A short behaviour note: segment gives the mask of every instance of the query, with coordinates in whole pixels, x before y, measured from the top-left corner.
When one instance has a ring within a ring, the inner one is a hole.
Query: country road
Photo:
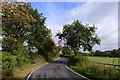
[[[54,61],[44,66],[37,69],[32,73],[28,76],[30,77],[27,77],[27,80],[89,80],[87,78],[81,75],[78,75],[68,69],[65,64],[67,62],[67,58],[63,57],[62,58],[56,61]]]

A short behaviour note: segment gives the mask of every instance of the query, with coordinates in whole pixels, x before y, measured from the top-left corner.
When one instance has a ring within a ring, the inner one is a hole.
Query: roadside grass
[[[94,79],[101,80],[102,77],[105,80],[107,79],[104,78],[105,76],[96,74],[94,74],[85,70],[83,67],[71,66],[69,67],[71,68],[75,71],[91,79]]]
[[[36,69],[48,63],[41,57],[43,56],[37,56],[39,57],[35,57],[37,58],[31,62],[28,63],[23,65],[22,67],[16,67],[14,70],[13,75],[14,73],[13,77],[5,77],[4,75],[3,80],[11,79],[12,80],[12,79],[15,80],[17,79],[21,80],[25,80],[30,73],[31,72]]]
[[[83,67],[78,66],[80,67],[76,66],[69,66],[69,67],[80,74],[81,74],[85,76],[90,79],[95,80],[119,80],[118,76],[119,77],[120,77],[119,74],[110,69],[100,69],[100,67],[97,67],[95,66],[97,70],[90,69],[90,67],[85,67],[87,68]],[[110,77],[110,75],[111,75],[111,76]]]
[[[105,67],[104,65],[94,64],[94,63],[90,61],[90,59],[86,57],[79,54],[72,57],[69,57],[68,63],[67,63],[70,68],[79,73],[85,76],[90,79],[95,80],[120,80],[120,74],[119,76],[120,72],[120,71],[115,69],[114,67]]]
[[[47,64],[47,62],[42,62],[38,64],[28,64],[22,67],[22,70],[21,68],[17,68],[15,72],[13,73],[17,75],[14,76],[14,78],[17,78],[21,80],[25,80],[29,74],[29,73],[38,68],[44,65],[45,64]]]
[[[31,63],[25,65],[21,68],[16,68],[14,74],[15,75],[14,78],[16,78],[20,80],[25,80],[30,73],[34,70],[38,68],[44,66],[42,65],[48,64],[48,62],[44,60],[44,58],[40,56],[38,57]],[[60,59],[57,57],[53,59],[54,61]]]
[[[115,58],[103,57],[88,57],[89,60],[92,61],[96,62],[109,64],[120,65],[119,61],[120,59],[120,58]]]

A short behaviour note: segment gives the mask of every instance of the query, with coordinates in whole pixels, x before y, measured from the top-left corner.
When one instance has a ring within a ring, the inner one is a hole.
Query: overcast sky
[[[116,2],[30,2],[33,4],[31,4],[34,9],[38,9],[39,13],[43,13],[43,16],[47,17],[47,19],[46,24],[49,29],[51,29],[52,33],[52,37],[57,45],[58,38],[56,37],[55,36],[58,31],[58,30],[62,31],[62,28],[64,24],[69,24],[73,22],[74,20],[78,20],[82,22],[83,24],[87,23],[91,25],[93,24],[98,28],[96,32],[101,40],[101,46],[97,45],[92,49],[96,50],[100,50],[104,51],[106,50],[117,49],[118,47],[118,3]]]

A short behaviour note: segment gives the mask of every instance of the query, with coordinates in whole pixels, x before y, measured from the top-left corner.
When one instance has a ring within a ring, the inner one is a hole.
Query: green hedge
[[[12,53],[6,52],[2,52],[2,71],[3,75],[8,76],[12,76],[13,74],[13,72],[17,63],[17,59],[16,61],[17,57],[18,56],[12,55],[10,54]]]
[[[2,72],[3,76],[13,76],[14,74],[13,73],[16,67],[20,67],[20,69],[22,65],[26,64],[29,60],[29,59],[25,57],[27,56],[18,55],[14,55],[9,52],[6,52],[2,51]]]
[[[84,56],[80,54],[77,54],[77,55],[70,57],[69,56],[68,65],[70,67],[81,74],[82,74],[87,77],[94,80],[115,80],[113,79],[118,80],[120,79],[119,71],[114,69],[115,68],[109,67],[105,67],[102,65],[96,65],[90,62],[87,58],[87,57]]]
[[[69,59],[68,65],[75,65],[73,66],[77,65],[81,65],[86,64],[89,62],[88,58],[84,56],[81,54],[77,54],[74,56],[70,56]]]

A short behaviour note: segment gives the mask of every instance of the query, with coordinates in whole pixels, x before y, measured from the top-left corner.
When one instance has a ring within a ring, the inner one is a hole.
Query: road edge
[[[48,64],[50,63],[48,63],[46,64],[45,64],[37,68],[31,72],[29,74],[25,80],[29,80],[30,76],[38,69]],[[57,60],[59,60],[58,58]],[[55,61],[56,61],[56,60],[55,59]],[[53,61],[52,60],[52,62],[53,62]]]
[[[66,58],[67,59],[65,63],[66,68],[75,74],[81,77],[81,76],[86,79],[89,80],[91,80],[86,77],[70,69],[67,65],[68,59]],[[38,69],[48,64],[44,64],[44,65],[39,67],[31,72],[27,77],[26,80],[29,80],[30,76]]]
[[[67,59],[65,63],[66,68],[77,75],[81,77],[81,76],[86,79],[89,80],[90,80],[90,79],[74,71],[67,66],[68,59],[66,58]]]
[[[29,74],[25,80],[29,80],[30,76],[38,69],[48,64],[45,64],[41,66],[29,73]]]

